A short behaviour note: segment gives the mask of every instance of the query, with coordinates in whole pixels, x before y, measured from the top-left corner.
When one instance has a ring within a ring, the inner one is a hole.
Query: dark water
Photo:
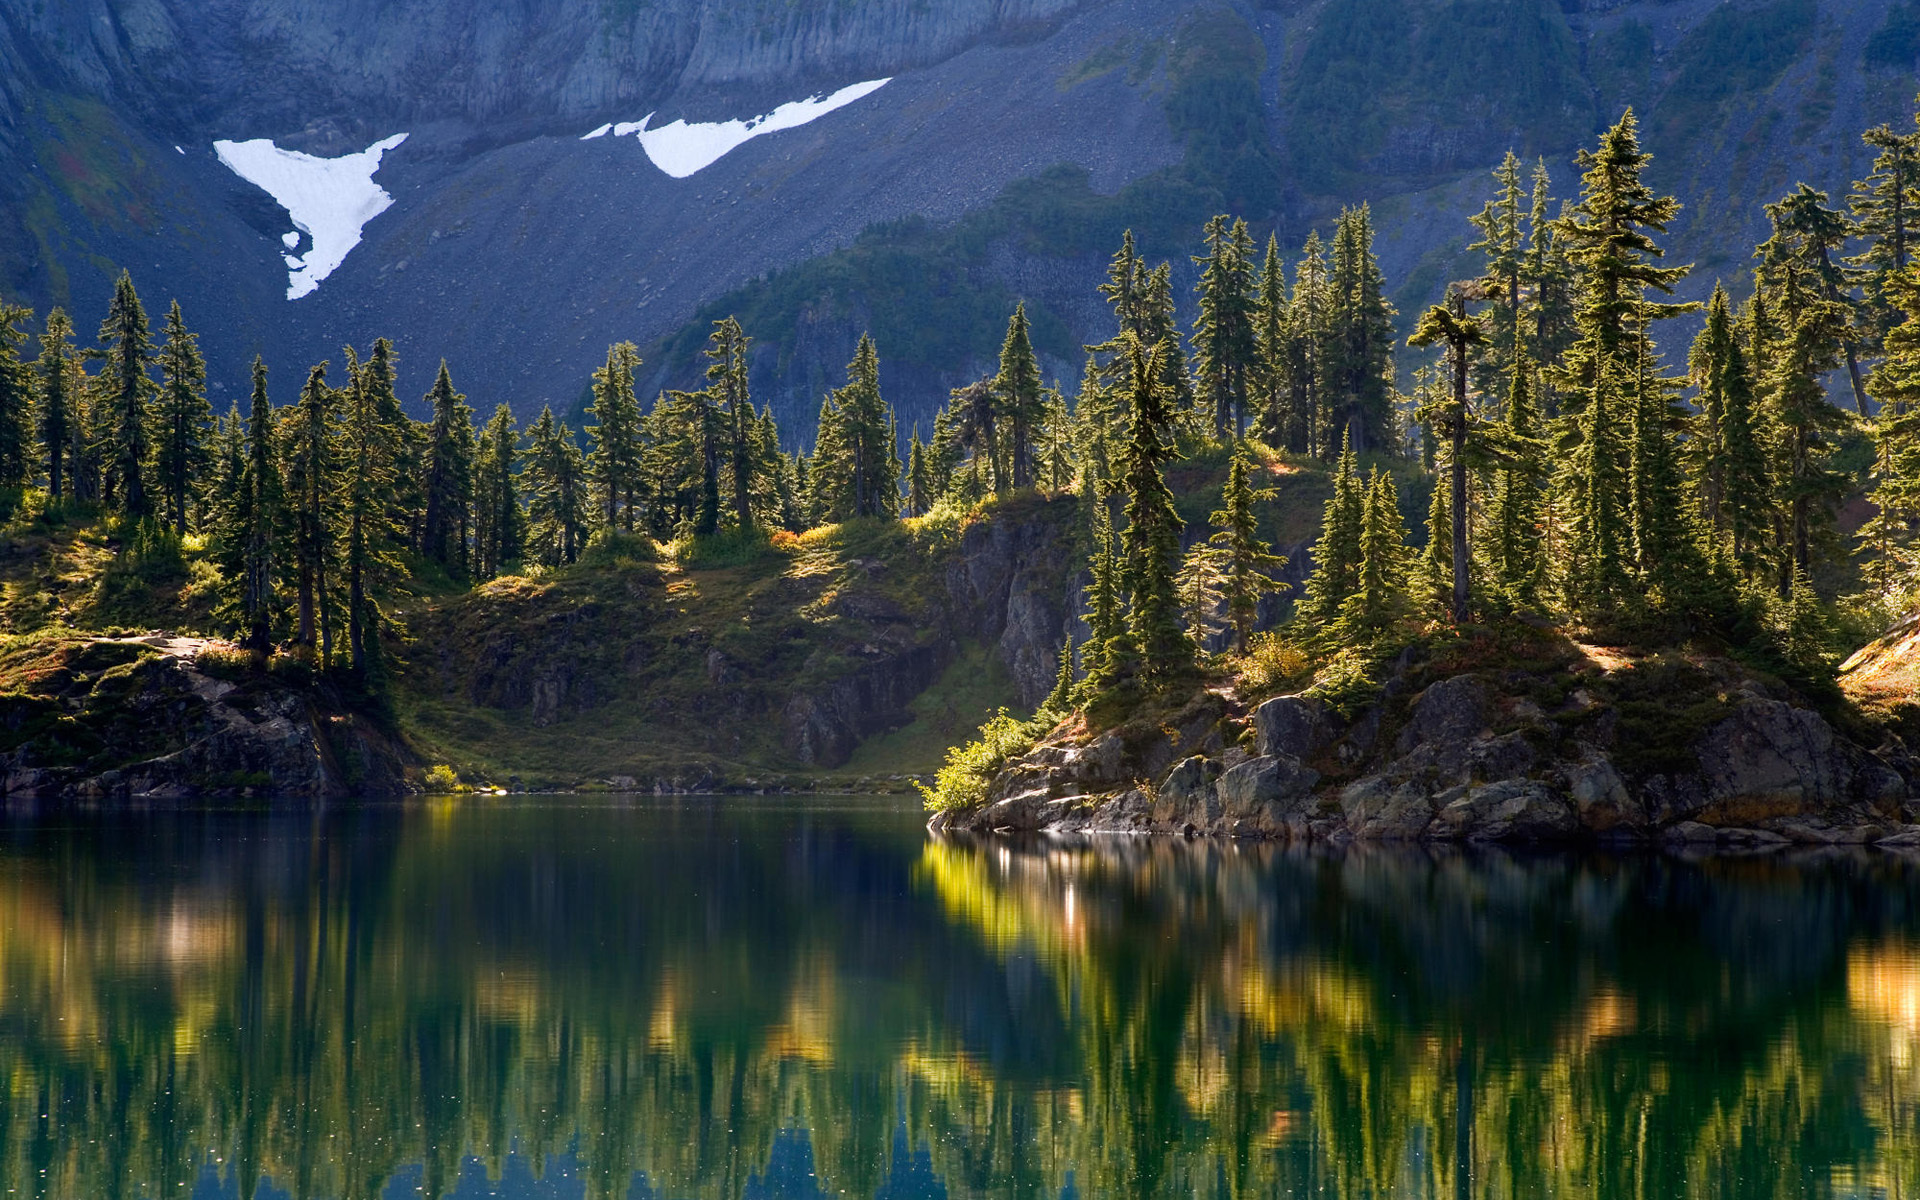
[[[0,1186],[19,1196],[955,1197],[1906,1197],[1920,1184],[1920,868],[1884,854],[1709,861],[1374,851],[1325,854],[1131,840],[1089,845],[933,843],[897,801],[487,802],[299,817],[177,814],[5,827],[0,857]]]

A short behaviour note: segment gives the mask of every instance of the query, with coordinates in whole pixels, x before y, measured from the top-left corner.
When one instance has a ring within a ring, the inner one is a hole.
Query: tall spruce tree
[[[1528,243],[1522,269],[1522,288],[1531,297],[1525,304],[1530,352],[1536,364],[1556,364],[1577,334],[1573,304],[1572,267],[1555,234],[1555,222],[1549,215],[1551,179],[1543,159],[1539,161],[1534,171],[1528,223]],[[1555,417],[1558,408],[1551,375],[1543,371],[1537,401],[1543,416]]]
[[[1122,472],[1128,524],[1121,537],[1124,585],[1128,596],[1127,645],[1142,675],[1152,681],[1164,681],[1192,663],[1192,648],[1181,627],[1174,578],[1184,525],[1162,474],[1163,465],[1178,456],[1161,432],[1173,419],[1160,361],[1165,349],[1146,350],[1135,341],[1129,348],[1132,365],[1132,422]]]
[[[147,318],[128,272],[123,271],[116,283],[108,314],[100,329],[99,338],[105,348],[100,384],[107,414],[105,431],[108,441],[106,495],[127,516],[138,519],[152,513],[145,476],[150,450],[147,407],[156,389],[150,374],[155,355]]]
[[[1295,411],[1291,386],[1289,345],[1291,316],[1285,275],[1276,236],[1270,235],[1263,261],[1253,315],[1255,365],[1251,380],[1253,396],[1250,402],[1256,415],[1256,433],[1275,447],[1292,448],[1304,439],[1305,415]]]
[[[632,342],[620,342],[609,348],[605,365],[593,372],[593,400],[587,411],[596,421],[586,429],[593,445],[589,457],[590,472],[599,500],[602,523],[609,528],[621,527],[630,533],[636,529],[642,493],[641,461],[643,448],[642,413],[634,385],[635,374],[642,361]]]
[[[1350,645],[1372,645],[1402,614],[1405,607],[1404,581],[1407,553],[1405,526],[1391,474],[1375,470],[1365,488],[1360,545],[1360,560],[1356,574],[1356,589],[1343,602],[1335,631],[1340,640]]]
[[[816,520],[837,521],[852,517],[893,517],[898,513],[900,468],[893,414],[880,392],[878,352],[870,336],[863,335],[848,366],[848,384],[833,391],[823,402],[810,482],[818,502]]]
[[[1345,411],[1336,419],[1357,452],[1390,447],[1393,440],[1392,379],[1395,310],[1385,297],[1383,276],[1374,253],[1370,208],[1364,204],[1344,210],[1336,227],[1330,276],[1333,376],[1336,392],[1345,399]]]
[[[1544,523],[1544,481],[1548,473],[1546,445],[1540,438],[1540,414],[1532,396],[1533,367],[1523,341],[1517,349],[1505,411],[1500,449],[1502,458],[1496,474],[1488,522],[1486,558],[1490,583],[1508,606],[1522,609],[1535,607],[1546,562],[1539,536]]]
[[[1447,403],[1436,412],[1424,414],[1449,446],[1451,544],[1452,594],[1449,614],[1456,624],[1465,624],[1470,618],[1471,553],[1468,537],[1468,469],[1469,439],[1474,421],[1468,402],[1473,349],[1487,340],[1481,322],[1467,315],[1466,289],[1454,288],[1447,303],[1430,307],[1421,317],[1408,343],[1414,346],[1446,346],[1452,384]]]
[[[1035,481],[1033,466],[1033,446],[1045,416],[1043,387],[1038,362],[1031,343],[1028,319],[1022,301],[1011,317],[1001,350],[998,371],[992,382],[994,402],[1005,425],[1010,443],[1011,485],[1016,488],[1031,487]]]
[[[332,647],[332,591],[336,558],[333,530],[333,505],[339,466],[333,427],[338,394],[326,383],[327,362],[313,366],[296,403],[285,413],[282,446],[291,535],[289,547],[296,597],[296,644],[318,654],[322,666],[330,662]]]
[[[1092,502],[1090,527],[1094,547],[1089,562],[1089,582],[1087,593],[1089,636],[1081,651],[1083,670],[1096,687],[1111,683],[1119,661],[1126,658],[1122,640],[1125,636],[1124,610],[1115,535],[1107,500],[1100,498]]]
[[[38,433],[49,484],[49,496],[56,506],[62,500],[65,469],[71,462],[70,450],[76,416],[74,409],[77,402],[73,378],[72,325],[63,309],[56,307],[49,312],[39,339],[40,351],[34,367],[38,388],[39,427]]]
[[[205,392],[206,371],[196,336],[187,329],[177,300],[171,304],[164,328],[165,341],[158,354],[162,380],[154,412],[154,477],[164,497],[165,516],[182,536],[187,532],[190,505],[196,480],[207,464],[207,436],[214,414]]]
[[[1238,436],[1244,431],[1258,351],[1253,283],[1252,245],[1244,222],[1219,215],[1207,221],[1203,234],[1206,253],[1191,260],[1200,268],[1197,285],[1198,313],[1192,336],[1195,369],[1201,401],[1207,409],[1214,437]]]
[[[456,391],[444,358],[439,365],[434,384],[424,398],[431,414],[428,431],[426,496],[420,546],[423,557],[444,566],[462,570],[466,563],[466,548],[460,535],[473,497],[473,466],[472,411],[463,394]],[[383,433],[373,445],[388,460],[387,465],[396,467],[399,448]],[[378,420],[369,392],[368,420]],[[382,466],[383,478],[392,480],[395,476]]]
[[[1222,496],[1222,508],[1213,512],[1209,519],[1215,529],[1208,542],[1220,556],[1221,589],[1229,622],[1234,631],[1236,649],[1245,653],[1262,596],[1285,590],[1289,585],[1274,576],[1286,568],[1288,558],[1271,553],[1259,535],[1255,501],[1272,493],[1255,490],[1249,477],[1253,468],[1243,447],[1233,454]]]
[[[1359,478],[1358,458],[1349,441],[1344,443],[1337,463],[1331,495],[1324,508],[1322,532],[1313,550],[1315,570],[1306,583],[1303,598],[1296,611],[1296,619],[1310,626],[1328,627],[1338,616],[1342,603],[1357,589],[1367,486]]]
[[[545,567],[559,567],[576,562],[585,542],[592,510],[585,459],[566,424],[555,419],[548,405],[528,431],[526,478],[530,551]]]
[[[33,404],[35,390],[32,373],[20,357],[20,348],[29,336],[19,326],[34,314],[30,308],[0,303],[0,490],[22,487],[33,473]]]
[[[1885,357],[1873,375],[1873,386],[1882,404],[1873,429],[1876,451],[1871,477],[1874,514],[1857,535],[1866,556],[1864,571],[1872,596],[1884,603],[1902,604],[1920,583],[1920,281],[1905,271],[1888,280],[1888,301],[1904,318],[1885,335]]]
[[[744,531],[754,526],[752,500],[754,485],[753,422],[756,417],[749,397],[747,352],[750,342],[736,319],[729,317],[716,322],[704,354],[710,362],[706,372],[710,401],[722,426],[722,437],[731,487],[732,515],[736,527]]]
[[[381,675],[381,635],[387,623],[379,594],[404,579],[405,569],[400,556],[408,541],[408,530],[396,519],[388,500],[396,481],[400,456],[394,427],[384,420],[378,401],[352,348],[345,349],[348,383],[342,395],[340,494],[338,498],[341,566],[346,588],[347,641],[350,671],[364,684],[376,683]]]
[[[246,440],[246,465],[224,522],[228,577],[238,582],[232,613],[243,632],[242,643],[260,655],[272,648],[271,626],[278,603],[277,589],[281,562],[281,533],[285,516],[286,496],[278,449],[278,422],[267,391],[268,369],[258,356],[252,366],[252,385]]]
[[[1287,374],[1290,399],[1289,406],[1297,421],[1289,448],[1327,458],[1338,458],[1337,448],[1352,438],[1339,427],[1329,398],[1333,335],[1332,323],[1333,299],[1327,272],[1324,245],[1317,231],[1310,233],[1296,267],[1289,311]]]
[[[1483,286],[1489,302],[1483,322],[1487,330],[1487,347],[1477,363],[1476,382],[1482,395],[1497,395],[1501,383],[1510,381],[1519,337],[1525,264],[1522,205],[1527,195],[1521,181],[1521,162],[1510,150],[1493,173],[1499,191],[1470,222],[1481,232],[1481,239],[1468,247],[1469,251],[1482,251],[1485,260]]]
[[[475,553],[477,573],[483,578],[493,578],[523,558],[525,551],[525,526],[516,473],[520,438],[510,406],[501,403],[479,438],[475,477]]]

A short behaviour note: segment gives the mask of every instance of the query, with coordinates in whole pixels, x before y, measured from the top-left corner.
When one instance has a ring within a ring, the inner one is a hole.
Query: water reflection
[[[1907,1197],[1919,1172],[1920,868],[1885,854],[1708,860],[1241,847],[1131,839],[1089,843],[927,841],[914,814],[873,802],[694,800],[385,809],[322,818],[175,814],[6,829],[0,853],[0,1185],[21,1196],[1011,1197],[1122,1196],[1542,1197]]]

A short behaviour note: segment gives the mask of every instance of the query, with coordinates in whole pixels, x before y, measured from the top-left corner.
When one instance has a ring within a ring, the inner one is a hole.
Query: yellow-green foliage
[[[1263,695],[1302,679],[1312,667],[1312,658],[1300,647],[1276,630],[1253,635],[1249,640],[1247,652],[1232,660],[1231,666],[1240,679],[1240,691],[1245,696]]]
[[[450,795],[465,790],[457,774],[451,766],[444,764],[435,764],[424,773],[423,786],[428,795]]]
[[[980,728],[978,739],[950,750],[931,787],[919,784],[927,810],[936,812],[974,807],[984,803],[993,779],[1009,760],[1029,751],[1047,731],[1047,725],[1039,720],[1023,721],[1013,717],[1004,706]]]

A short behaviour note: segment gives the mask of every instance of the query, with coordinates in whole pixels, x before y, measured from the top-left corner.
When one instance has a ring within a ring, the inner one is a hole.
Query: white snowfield
[[[767,114],[750,119],[708,123],[689,123],[681,119],[656,129],[647,128],[653,113],[638,121],[604,125],[581,137],[583,141],[610,135],[615,137],[636,136],[650,160],[669,177],[688,178],[754,137],[798,127],[873,93],[889,82],[891,77],[851,85],[827,95],[786,103]]]
[[[296,300],[315,291],[360,241],[364,226],[393,203],[392,196],[372,181],[384,153],[402,144],[409,134],[403,132],[376,143],[364,151],[329,160],[279,148],[268,138],[241,142],[217,141],[213,144],[220,161],[242,178],[266,191],[288,211],[297,230],[282,236],[288,251],[298,245],[298,232],[306,232],[311,242],[305,256],[282,255],[289,269],[288,300]]]

